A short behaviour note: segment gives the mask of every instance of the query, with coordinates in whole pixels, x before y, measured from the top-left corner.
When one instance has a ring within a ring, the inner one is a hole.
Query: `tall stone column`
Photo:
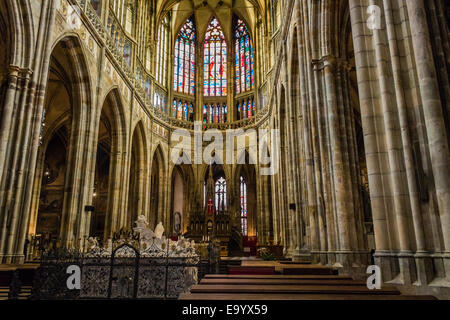
[[[443,113],[435,62],[433,55],[426,11],[423,0],[411,0],[406,2],[410,21],[411,35],[414,51],[414,55],[416,66],[418,73],[420,91],[422,104],[429,144],[429,149],[431,160],[441,221],[445,251],[445,266],[446,270],[450,270],[450,172],[450,154],[447,133],[445,127]],[[450,278],[450,273],[447,273],[447,278]]]
[[[369,0],[349,0],[349,7],[355,55],[361,113],[364,136],[370,195],[371,200],[376,248],[376,256],[377,262],[383,270],[384,280],[391,280],[395,270],[391,262],[390,249],[397,249],[393,242],[397,239],[390,237],[393,227],[394,206],[385,168],[390,166],[387,155],[388,151],[384,135],[379,133],[379,128],[384,128],[383,115],[376,78],[377,68],[375,61],[375,51],[370,40],[371,35],[366,26],[367,19],[366,12]]]
[[[351,174],[346,163],[346,158],[348,151],[345,147],[345,142],[342,131],[344,124],[341,119],[342,112],[340,110],[339,102],[340,96],[336,86],[336,82],[337,62],[335,58],[328,56],[323,59],[323,75],[325,83],[325,89],[329,131],[331,158],[333,169],[332,174],[333,174],[336,214],[338,226],[338,236],[339,240],[338,259],[344,267],[350,267],[355,260],[350,256],[356,248],[356,235],[355,222],[351,181]]]
[[[403,83],[403,72],[401,62],[401,58],[396,37],[395,20],[393,10],[393,6],[390,0],[383,0],[386,23],[386,29],[389,45],[392,68],[392,72],[396,95],[396,101],[400,127],[402,128],[401,133],[406,175],[408,187],[412,217],[414,231],[416,268],[417,268],[417,281],[425,285],[428,281],[428,276],[431,272],[432,266],[426,247],[424,229],[421,209],[419,201],[419,192],[417,183],[418,179],[416,172],[417,163],[414,158],[413,149],[413,144],[411,130],[409,123],[407,104],[404,93],[405,87]]]

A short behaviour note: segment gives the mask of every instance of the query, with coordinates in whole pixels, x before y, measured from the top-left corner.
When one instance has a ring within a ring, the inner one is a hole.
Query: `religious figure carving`
[[[162,222],[161,222],[156,226],[155,231],[155,235],[157,239],[162,239],[162,237],[164,232],[164,228]]]

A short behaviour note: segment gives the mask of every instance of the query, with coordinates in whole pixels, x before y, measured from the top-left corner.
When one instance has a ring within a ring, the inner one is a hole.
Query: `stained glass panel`
[[[189,18],[180,31],[176,40],[174,54],[175,52],[174,67],[174,90],[178,92],[193,95],[195,94],[195,43],[196,35],[195,24],[193,18]]]
[[[215,186],[215,201],[216,211],[218,212],[222,212],[226,211],[227,207],[227,187],[226,180],[222,177],[221,177],[216,181]]]
[[[238,120],[241,120],[253,117],[255,116],[255,110],[256,112],[255,106],[255,102],[253,98],[250,99],[238,102],[236,107],[237,111],[237,116]]]
[[[227,45],[221,26],[217,18],[213,18],[208,26],[205,37],[204,48],[204,96],[227,96]]]
[[[156,80],[165,87],[166,84],[167,73],[168,49],[168,30],[169,28],[168,23],[168,19],[169,18],[165,17],[159,28],[158,33],[158,44],[156,62]]]
[[[254,88],[254,73],[253,50],[251,38],[247,28],[244,21],[240,19],[236,19],[235,38],[236,64],[236,93],[239,94],[243,92],[249,91]]]

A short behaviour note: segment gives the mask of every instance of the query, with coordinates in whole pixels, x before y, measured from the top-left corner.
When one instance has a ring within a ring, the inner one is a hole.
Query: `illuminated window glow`
[[[255,114],[255,103],[253,98],[249,98],[249,99],[238,102],[237,107],[237,120],[241,120],[250,118],[254,116]]]
[[[254,87],[254,65],[253,50],[252,41],[246,25],[244,21],[240,19],[236,19],[235,26],[235,56],[236,90],[236,94],[238,94],[252,90]]]
[[[227,44],[220,24],[217,18],[213,18],[206,32],[204,46],[204,96],[227,96]]]
[[[223,123],[227,122],[228,110],[227,105],[225,104],[208,104],[203,106],[203,123],[209,123],[207,124],[214,123]]]
[[[158,43],[156,63],[157,63],[156,68],[156,79],[161,85],[166,86],[167,76],[167,72],[168,52],[167,54],[168,47],[169,31],[168,18],[166,17],[161,24],[158,31]]]
[[[226,180],[222,177],[221,177],[216,181],[215,186],[215,203],[216,211],[220,213],[226,212],[227,208],[227,198],[226,200],[227,194],[227,185]]]
[[[195,94],[195,47],[196,33],[194,21],[190,17],[181,29],[176,39],[174,53],[175,53],[174,66],[174,90],[178,92],[193,95]]]
[[[177,119],[187,121],[193,122],[194,120],[194,108],[192,103],[175,99],[174,100],[172,106],[172,116]]]

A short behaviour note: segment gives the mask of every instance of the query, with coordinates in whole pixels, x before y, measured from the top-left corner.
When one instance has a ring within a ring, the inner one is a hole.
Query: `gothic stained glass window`
[[[177,116],[177,101],[175,100],[173,102],[172,111],[172,115],[175,119]]]
[[[172,113],[173,117],[178,119],[181,120],[193,122],[194,120],[194,112],[193,103],[189,102],[183,102],[180,100],[174,99],[173,104],[173,108]]]
[[[204,96],[227,96],[227,44],[220,24],[217,18],[213,18],[208,26],[205,37],[204,48]]]
[[[254,87],[254,62],[252,41],[246,25],[244,21],[240,19],[236,19],[235,26],[235,63],[236,85],[236,93],[238,94],[252,90]]]
[[[156,68],[156,79],[161,85],[166,86],[167,73],[167,68],[168,54],[167,52],[168,48],[169,30],[168,19],[169,18],[165,17],[159,28],[158,33],[158,43],[156,63],[157,63]]]
[[[203,123],[223,123],[227,122],[228,110],[227,105],[225,104],[205,104],[203,107]]]
[[[226,180],[222,177],[221,177],[216,181],[215,186],[215,203],[216,211],[218,212],[222,212],[226,211],[227,207],[226,194],[227,196],[227,187]]]
[[[208,121],[208,116],[207,118],[208,111],[208,107],[209,106],[205,105],[203,107],[203,123],[207,123]]]
[[[251,98],[251,99],[238,102],[237,107],[237,116],[238,120],[241,120],[249,118],[255,116],[255,102],[253,98]]]
[[[180,31],[176,39],[174,52],[175,56],[174,61],[174,90],[178,92],[187,94],[194,95],[195,91],[195,45],[196,35],[195,24],[193,18],[189,18]]]
[[[194,122],[194,108],[192,103],[190,103],[189,106],[189,114],[188,121],[193,122]]]
[[[181,121],[182,117],[183,104],[180,100],[178,103],[177,115],[177,119],[180,119]]]
[[[248,233],[248,221],[247,200],[247,185],[245,180],[241,175],[240,180],[240,205],[241,217],[242,235],[247,237]]]

